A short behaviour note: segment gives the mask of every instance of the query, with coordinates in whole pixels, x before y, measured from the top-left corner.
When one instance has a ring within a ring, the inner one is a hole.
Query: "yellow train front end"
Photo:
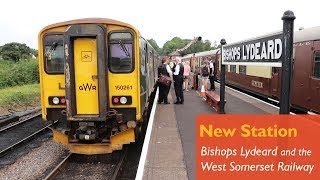
[[[134,142],[139,132],[139,124],[141,124],[142,116],[140,100],[139,41],[140,36],[138,31],[133,27],[127,24],[117,21],[106,19],[82,19],[54,24],[46,27],[39,33],[39,67],[41,92],[42,118],[45,120],[54,121],[58,120],[60,123],[54,128],[52,128],[54,141],[64,144],[71,152],[81,154],[103,154],[122,149],[123,145]]]

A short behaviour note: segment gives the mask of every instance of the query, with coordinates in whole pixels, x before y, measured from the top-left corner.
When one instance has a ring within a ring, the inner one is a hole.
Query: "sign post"
[[[293,40],[293,29],[295,17],[293,12],[288,10],[289,11],[284,12],[282,19],[283,21],[283,36],[284,58],[282,62],[281,86],[280,106],[280,110],[279,113],[282,114],[289,114],[290,112],[290,96],[291,92],[292,70],[292,62]]]
[[[226,45],[221,47],[221,57],[222,61],[221,70],[221,87],[220,94],[221,98],[220,103],[223,114],[224,112],[224,107],[225,65],[254,65],[261,66],[278,67],[282,67],[281,83],[280,106],[279,114],[290,114],[290,94],[291,90],[292,68],[293,36],[293,29],[294,21],[295,17],[293,12],[288,10],[284,14],[282,18],[283,22],[283,31],[273,33],[263,36],[236,43]],[[222,39],[220,43],[222,44]]]
[[[220,77],[220,114],[225,114],[224,105],[225,107],[225,66],[222,62],[221,64]],[[221,58],[222,60],[223,53],[222,53],[223,51],[223,47],[226,43],[225,39],[221,39],[220,43],[221,45]]]

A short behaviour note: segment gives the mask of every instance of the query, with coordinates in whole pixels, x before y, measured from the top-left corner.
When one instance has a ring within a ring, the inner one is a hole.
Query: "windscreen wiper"
[[[56,48],[58,45],[58,43],[57,42],[53,42],[53,44],[51,45],[49,50],[47,51],[45,56],[47,56],[45,57],[49,59],[47,60],[51,60],[51,56],[53,52]]]
[[[119,42],[121,48],[128,58],[129,56],[130,58],[130,55],[124,44],[120,39]]]

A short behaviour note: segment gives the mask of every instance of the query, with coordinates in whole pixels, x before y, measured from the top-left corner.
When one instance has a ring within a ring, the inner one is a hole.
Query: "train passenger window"
[[[45,70],[47,73],[52,74],[63,74],[64,72],[64,60],[63,35],[59,34],[48,34],[50,35],[46,35],[43,40],[44,50]]]
[[[316,51],[315,54],[314,59],[314,63],[313,76],[317,78],[320,78],[320,51]]]
[[[129,32],[111,32],[109,35],[109,68],[111,72],[118,72],[116,73],[122,72],[120,73],[127,72],[132,72],[133,70],[133,37],[131,33]]]
[[[234,72],[235,74],[236,70],[236,65],[230,65],[230,72]]]
[[[246,74],[246,66],[242,65],[239,65],[239,73],[244,74]]]

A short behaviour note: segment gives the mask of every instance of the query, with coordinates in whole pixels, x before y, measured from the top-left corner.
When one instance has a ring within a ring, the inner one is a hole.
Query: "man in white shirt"
[[[174,69],[173,75],[174,85],[176,97],[176,102],[173,104],[183,104],[184,102],[183,87],[183,79],[184,67],[181,62],[181,59],[178,57],[176,57],[176,65]]]
[[[210,76],[209,74],[210,85],[210,89],[211,91],[215,91],[215,83],[214,85],[215,77],[215,70],[214,63],[211,57],[210,56],[209,67],[209,72]]]

